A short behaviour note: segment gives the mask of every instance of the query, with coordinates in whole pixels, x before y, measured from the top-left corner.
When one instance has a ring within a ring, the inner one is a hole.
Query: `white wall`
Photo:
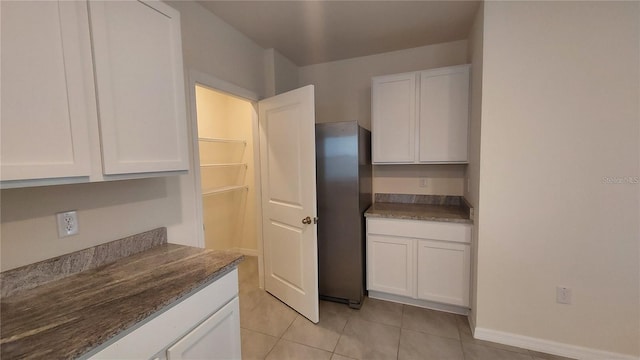
[[[195,181],[190,174],[165,178],[20,189],[1,190],[0,269],[6,270],[106,242],[161,226],[167,226],[169,242],[197,245],[197,228],[200,223],[195,217]],[[264,78],[263,49],[195,2],[176,2],[168,3],[181,12],[182,40],[185,70],[193,69],[227,81],[257,94],[264,94]],[[58,240],[54,213],[72,209],[78,210],[80,234]]]
[[[192,69],[229,82],[260,95],[264,97],[264,49],[206,9],[194,1],[171,1],[167,3],[181,12],[182,41],[185,69]]]
[[[265,65],[265,96],[268,97],[283,93],[295,89],[299,87],[298,66],[274,49],[272,48],[264,51],[265,57],[264,61]]]
[[[468,55],[471,66],[471,73],[470,96],[471,106],[469,128],[469,162],[466,168],[464,194],[465,197],[475,209],[474,216],[478,219],[479,206],[479,193],[480,161],[481,155],[480,151],[481,129],[482,91],[483,54],[484,3],[479,8],[469,35],[468,43],[469,47]],[[474,221],[474,227],[472,233],[472,244],[471,248],[472,266],[472,278],[471,305],[470,318],[472,323],[475,323],[476,310],[477,267],[478,221]]]
[[[373,192],[378,193],[414,194],[437,195],[453,195],[462,196],[464,191],[465,177],[465,165],[449,164],[445,165],[374,165]],[[421,179],[427,179],[426,186],[420,186]]]
[[[162,226],[168,226],[170,237],[181,233],[183,222],[183,215],[180,210],[180,195],[179,180],[177,176],[169,178],[161,178],[98,183],[1,190],[1,215],[0,239],[1,267],[2,271],[89,247]],[[78,210],[79,234],[58,240],[55,213],[68,210]]]
[[[577,346],[581,348],[640,356],[640,233],[639,184],[631,182],[640,175],[639,130],[639,70],[640,2],[486,2],[484,16],[479,231],[476,331],[486,329],[505,334]],[[555,304],[556,285],[571,287],[574,302],[570,305]],[[611,184],[602,180],[606,177],[633,177],[629,183]]]

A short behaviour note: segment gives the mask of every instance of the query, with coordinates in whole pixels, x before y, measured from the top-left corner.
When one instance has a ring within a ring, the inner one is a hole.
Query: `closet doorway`
[[[259,216],[259,167],[256,154],[259,146],[255,140],[257,124],[255,106],[251,101],[196,83],[194,91],[197,126],[197,154],[196,161],[199,161],[198,176],[202,193],[201,203],[205,249],[232,250],[251,256],[259,256],[261,252],[260,236],[258,232]]]

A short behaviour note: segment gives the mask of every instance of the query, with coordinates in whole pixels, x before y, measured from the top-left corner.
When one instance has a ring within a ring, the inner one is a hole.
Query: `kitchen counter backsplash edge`
[[[6,271],[0,273],[0,296],[5,297],[57,280],[104,265],[149,249],[167,243],[167,231],[165,226],[148,231],[60,256]]]

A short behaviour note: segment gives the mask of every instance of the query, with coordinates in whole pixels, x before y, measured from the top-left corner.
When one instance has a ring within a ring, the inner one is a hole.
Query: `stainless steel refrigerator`
[[[354,122],[344,122],[316,124],[317,201],[319,222],[317,231],[318,238],[319,293],[321,299],[347,303],[352,308],[360,308],[365,292],[366,246],[364,212],[372,203],[371,133]]]

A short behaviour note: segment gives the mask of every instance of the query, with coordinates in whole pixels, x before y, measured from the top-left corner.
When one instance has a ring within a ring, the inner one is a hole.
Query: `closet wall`
[[[203,196],[203,218],[206,248],[215,249],[233,249],[249,255],[257,255],[256,225],[255,172],[252,125],[253,107],[250,102],[204,87],[196,86],[197,121],[198,125],[201,184]]]

